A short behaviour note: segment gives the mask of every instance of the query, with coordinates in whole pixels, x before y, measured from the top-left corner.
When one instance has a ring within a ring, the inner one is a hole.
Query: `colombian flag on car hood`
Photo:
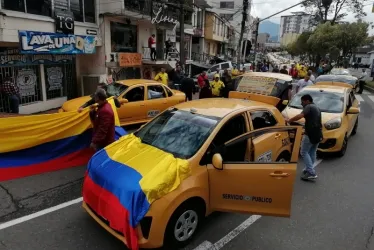
[[[20,116],[16,117],[0,118],[0,181],[4,181],[61,169],[69,167],[80,166],[86,165],[90,158],[94,153],[89,147],[91,140],[92,133],[88,107],[81,114],[76,111],[50,114]],[[114,111],[116,126],[116,140],[127,133],[119,126],[119,121],[113,99],[108,99]]]
[[[176,158],[172,155],[152,146],[142,143],[140,139],[133,134],[121,138],[116,142],[95,154],[90,160],[83,186],[83,198],[85,203],[99,215],[107,220],[111,228],[123,233],[130,249],[138,249],[138,241],[136,227],[149,210],[150,204],[156,200],[176,189],[184,179],[190,175],[190,169],[187,160]]]

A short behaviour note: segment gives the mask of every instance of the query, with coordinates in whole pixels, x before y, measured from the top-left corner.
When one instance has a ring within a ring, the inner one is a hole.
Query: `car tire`
[[[198,230],[202,220],[204,216],[204,209],[199,206],[193,202],[188,202],[183,204],[175,210],[168,223],[165,233],[164,245],[165,249],[178,249],[187,245],[193,238]]]
[[[340,151],[338,152],[338,156],[341,157],[343,157],[345,155],[348,145],[348,139],[347,134],[344,138],[342,147]]]
[[[354,127],[351,134],[354,135],[357,133],[358,123],[358,117],[355,123]]]

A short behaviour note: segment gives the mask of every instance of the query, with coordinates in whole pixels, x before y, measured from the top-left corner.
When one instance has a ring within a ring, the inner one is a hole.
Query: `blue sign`
[[[52,33],[41,32],[27,31],[19,31],[20,47],[20,53],[23,54],[91,54],[95,53],[95,48],[97,44],[97,37],[93,36],[85,36],[68,34]]]

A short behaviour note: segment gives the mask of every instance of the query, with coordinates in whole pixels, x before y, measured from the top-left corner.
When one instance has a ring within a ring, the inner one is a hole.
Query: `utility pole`
[[[184,69],[185,59],[185,42],[184,25],[184,0],[180,0],[180,22],[179,20],[180,24],[180,64],[182,68],[183,69]]]
[[[241,62],[242,48],[242,44],[243,38],[245,31],[245,26],[247,19],[248,11],[249,1],[247,0],[243,0],[243,9],[242,16],[241,29],[238,46],[238,54],[237,63],[239,66]]]
[[[258,33],[260,21],[258,17],[256,20],[255,29],[255,39],[254,44],[255,42],[254,47],[254,66],[253,68],[255,72],[256,70],[256,65],[257,65],[256,61],[256,57],[258,46],[258,41],[257,43],[258,37]]]

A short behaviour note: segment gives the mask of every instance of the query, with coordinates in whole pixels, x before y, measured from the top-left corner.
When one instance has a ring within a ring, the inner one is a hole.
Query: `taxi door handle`
[[[279,139],[281,136],[281,134],[277,133],[279,134],[276,134],[274,138],[277,139]]]
[[[291,174],[287,173],[271,173],[270,176],[273,177],[287,177]]]

